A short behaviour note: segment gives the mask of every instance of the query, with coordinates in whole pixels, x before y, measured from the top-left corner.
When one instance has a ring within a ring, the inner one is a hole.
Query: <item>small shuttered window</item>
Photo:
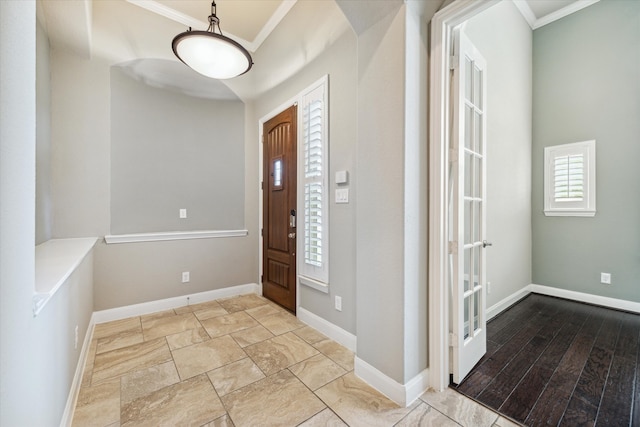
[[[326,77],[304,92],[300,103],[299,114],[301,138],[303,145],[301,153],[303,167],[301,171],[301,184],[302,198],[304,202],[302,219],[303,235],[299,241],[302,245],[303,258],[299,272],[301,284],[309,284],[313,287],[322,288],[328,284],[328,200],[328,114],[327,91],[328,81]]]
[[[545,163],[545,216],[595,216],[595,140],[576,143],[545,147],[544,151]]]

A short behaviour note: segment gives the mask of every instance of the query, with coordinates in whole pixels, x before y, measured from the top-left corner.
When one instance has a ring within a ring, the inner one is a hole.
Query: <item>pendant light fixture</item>
[[[211,5],[211,14],[208,18],[209,26],[206,31],[192,31],[190,26],[188,31],[179,34],[173,39],[172,48],[175,55],[185,64],[197,72],[211,78],[220,79],[227,79],[244,74],[252,67],[253,61],[248,51],[237,42],[223,35],[219,23],[219,19],[216,15],[216,5],[214,0]],[[219,33],[215,33],[216,27]]]

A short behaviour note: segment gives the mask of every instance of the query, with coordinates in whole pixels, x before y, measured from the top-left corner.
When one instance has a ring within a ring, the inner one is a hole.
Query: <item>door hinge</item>
[[[264,183],[262,180],[261,185],[261,190],[265,189],[264,188]]]
[[[457,241],[449,241],[448,244],[448,253],[451,254],[457,254]]]
[[[458,60],[458,56],[454,55],[451,55],[449,59],[449,66],[450,70],[455,70],[457,67]]]
[[[261,283],[265,282],[264,281],[264,277],[262,274],[260,279]]]
[[[449,333],[449,346],[452,347],[457,347],[458,343],[457,342],[457,337],[455,333]]]
[[[459,150],[451,148],[453,149],[449,149],[449,161],[452,162],[457,162],[458,160],[458,151]]]

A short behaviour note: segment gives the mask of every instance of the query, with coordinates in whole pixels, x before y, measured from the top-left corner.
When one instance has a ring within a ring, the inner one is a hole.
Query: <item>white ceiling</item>
[[[239,42],[251,52],[255,63],[251,71],[245,75],[221,82],[243,99],[252,98],[275,86],[294,74],[350,28],[359,34],[371,21],[393,12],[402,5],[402,0],[260,0],[217,0],[217,14],[223,34]],[[159,85],[167,84],[175,67],[162,61],[177,62],[170,47],[173,37],[189,28],[204,30],[208,27],[207,18],[211,10],[211,0],[38,0],[38,18],[48,35],[52,48],[68,49],[85,58],[99,58],[113,65],[127,63],[129,71],[145,70],[141,78],[146,80],[155,75],[164,76]],[[513,0],[532,28],[536,28],[589,5],[599,0]],[[225,91],[210,88],[203,92],[203,96],[215,97]],[[194,83],[184,91],[193,93],[202,80],[194,78]],[[183,83],[189,80],[188,74],[182,73],[175,78]],[[152,63],[144,64],[144,59],[153,59]],[[419,0],[442,3],[444,0]],[[152,72],[151,67],[161,67],[157,72]]]

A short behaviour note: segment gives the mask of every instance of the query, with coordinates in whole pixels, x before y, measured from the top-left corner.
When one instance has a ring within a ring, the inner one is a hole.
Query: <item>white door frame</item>
[[[450,98],[450,57],[453,28],[499,2],[501,0],[457,0],[435,14],[431,22],[430,76],[429,187],[429,361],[430,385],[437,391],[443,391],[449,384],[450,361],[449,354],[449,274],[447,262],[448,254],[448,212],[447,186],[449,181],[449,128],[451,111]]]

